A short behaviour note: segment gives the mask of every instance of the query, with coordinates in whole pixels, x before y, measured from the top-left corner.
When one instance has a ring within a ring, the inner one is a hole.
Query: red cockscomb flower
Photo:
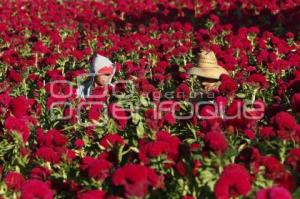
[[[222,95],[227,95],[231,96],[234,95],[234,94],[237,90],[238,89],[238,85],[230,78],[228,79],[227,79],[223,81],[221,79],[221,84],[218,89],[219,89],[220,93],[224,94]]]
[[[8,130],[11,131],[15,131],[19,133],[22,136],[23,142],[27,142],[28,139],[30,134],[29,128],[27,123],[28,122],[22,119],[10,116],[7,118],[6,119],[4,123],[4,127]]]
[[[128,197],[135,196],[139,197],[143,197],[147,192],[149,188],[149,187],[158,188],[162,187],[163,186],[163,182],[161,178],[156,174],[154,170],[145,166],[141,165],[129,164],[127,164],[122,167],[116,170],[116,171],[113,175],[112,179],[112,183],[117,186],[124,186],[125,190],[125,196]]]
[[[82,149],[83,148],[85,144],[83,140],[81,139],[76,139],[74,143],[75,147],[78,149]]]
[[[289,151],[288,156],[286,160],[287,164],[291,166],[295,171],[300,172],[300,148],[294,148]]]
[[[261,127],[259,133],[260,136],[265,139],[268,139],[273,137],[276,136],[276,133],[271,126],[267,126],[265,127]]]
[[[297,124],[295,118],[290,114],[286,112],[280,112],[277,114],[272,118],[271,119],[271,124],[276,128],[274,129],[281,130],[293,130],[293,129]]]
[[[291,106],[294,112],[297,112],[295,113],[300,114],[300,93],[297,93],[293,95],[291,101]]]
[[[292,197],[289,191],[282,187],[270,187],[272,188],[263,189],[259,190],[256,194],[256,198],[254,199],[292,199]]]
[[[260,153],[258,149],[253,147],[247,147],[242,150],[236,158],[235,161],[237,163],[242,164],[247,168],[249,168],[255,172],[257,172],[259,171],[260,161],[260,157],[261,157]]]
[[[4,179],[4,181],[6,185],[9,189],[14,189],[12,190],[16,191],[20,190],[22,183],[25,181],[23,176],[19,173],[17,172],[13,172],[12,171],[8,172],[8,173]]]
[[[22,81],[22,77],[21,74],[20,74],[14,70],[10,70],[9,75],[8,73],[8,78],[18,84],[19,83]]]
[[[39,166],[40,167],[36,167],[31,170],[30,176],[32,179],[43,180],[41,181],[47,180],[47,179],[51,174],[51,170],[49,170],[49,169],[45,167]]]
[[[266,169],[266,176],[271,179],[275,179],[281,177],[281,176],[285,171],[284,165],[280,163],[280,162],[276,157],[269,155],[270,156],[265,156],[261,158],[261,165],[263,165]]]
[[[112,164],[108,161],[104,159],[98,158],[100,159],[96,159],[89,157],[85,157],[82,161],[82,163],[81,168],[85,170],[87,172],[88,176],[97,180],[103,180],[109,176],[109,172],[112,167]]]
[[[111,104],[109,104],[108,108],[108,112],[111,117],[113,118],[117,125],[121,130],[125,130],[127,124],[128,118],[127,112],[120,106],[115,103]]]
[[[188,85],[184,83],[181,84],[176,88],[175,93],[176,99],[183,100],[185,100],[189,98],[190,93],[190,89]]]
[[[180,141],[178,137],[170,135],[168,132],[165,132],[161,131],[163,132],[158,132],[156,135],[156,139],[155,141],[146,143],[143,139],[139,143],[139,156],[140,160],[146,163],[148,162],[148,158],[156,158],[160,156],[161,155],[166,155],[169,160],[174,162],[177,160]]]
[[[21,188],[21,199],[29,199],[33,198],[46,199],[53,199],[53,193],[48,184],[39,180],[28,180],[24,182]]]
[[[100,144],[102,146],[105,148],[107,148],[111,147],[116,144],[122,145],[124,144],[124,140],[123,139],[120,135],[113,133],[115,134],[110,133],[106,135],[101,139]]]
[[[206,147],[214,152],[218,153],[222,153],[226,151],[228,148],[228,143],[226,139],[226,138],[222,132],[215,131],[211,131],[205,135],[204,142],[205,140]]]
[[[60,154],[53,149],[54,148],[48,147],[42,147],[38,149],[37,148],[36,155],[37,157],[43,159],[45,161],[53,163],[57,163],[60,162]]]
[[[261,74],[257,73],[253,74],[252,74],[248,77],[247,82],[248,82],[252,84],[258,84],[259,86],[263,88],[267,88],[269,85],[267,81],[265,76]]]
[[[82,193],[78,193],[77,198],[78,199],[103,199],[105,198],[105,194],[106,194],[104,191],[100,190],[90,190]]]
[[[243,196],[247,196],[248,194],[251,190],[251,178],[248,172],[243,166],[236,164],[232,164],[230,165],[225,167],[224,170],[221,175],[215,186],[215,195],[217,199],[228,199],[232,197]]]
[[[54,129],[46,131],[48,132],[46,133],[44,133],[42,129],[38,129],[37,132],[37,140],[40,146],[55,147],[62,147],[66,145],[68,141],[66,137],[58,130]]]
[[[28,114],[29,106],[28,100],[27,100],[25,96],[19,96],[19,97],[12,99],[11,99],[10,103],[10,107],[13,114],[17,117],[22,117],[27,115]]]
[[[154,130],[158,131],[163,125],[163,121],[160,117],[159,119],[159,114],[157,110],[155,109],[150,109],[146,111],[144,115],[145,119],[146,126],[151,129]]]
[[[103,105],[101,104],[92,104],[88,112],[88,116],[87,116],[90,121],[94,120],[97,121],[100,119],[102,110],[103,110]]]

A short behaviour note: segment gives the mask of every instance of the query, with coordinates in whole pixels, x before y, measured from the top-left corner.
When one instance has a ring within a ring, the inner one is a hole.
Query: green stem
[[[251,102],[252,106],[255,100],[256,95],[259,89],[260,88],[255,88],[255,89],[252,95],[252,96]]]

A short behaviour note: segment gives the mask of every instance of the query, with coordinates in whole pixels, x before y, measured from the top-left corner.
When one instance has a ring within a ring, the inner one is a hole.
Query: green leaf
[[[140,96],[140,101],[143,106],[147,107],[148,105],[148,103],[145,97],[144,96]]]
[[[137,135],[140,139],[141,138],[144,136],[145,129],[144,131],[144,126],[142,122],[139,122],[139,123],[136,129],[137,131]]]
[[[240,98],[245,98],[246,96],[246,94],[244,93],[237,93],[236,96]]]
[[[139,122],[141,118],[141,116],[137,113],[133,113],[132,116],[132,120],[133,124],[137,125]]]
[[[216,180],[216,175],[212,173],[212,172],[208,170],[203,170],[205,171],[200,172],[200,174],[203,180],[203,183],[208,185],[211,191],[213,191]]]
[[[293,198],[300,198],[300,188],[297,188],[293,193]]]
[[[108,126],[108,132],[116,132],[117,131],[117,127],[114,120],[113,119],[109,119]]]

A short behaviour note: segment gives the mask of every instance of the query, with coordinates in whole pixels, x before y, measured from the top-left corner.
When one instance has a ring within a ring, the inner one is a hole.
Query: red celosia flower
[[[286,171],[282,173],[278,178],[274,180],[274,184],[276,184],[285,188],[292,192],[297,188],[296,180],[292,174],[287,171]]]
[[[295,171],[300,172],[300,148],[294,148],[289,151],[288,156],[286,160],[287,164],[291,166]]]
[[[167,142],[159,141],[154,141],[156,142],[152,142],[145,144],[146,145],[141,144],[140,149],[139,156],[140,160],[146,163],[148,162],[148,158],[155,158],[163,154],[168,154],[169,149],[169,145]],[[139,142],[141,143],[143,142]]]
[[[300,113],[300,93],[297,93],[293,95],[291,101],[291,106],[294,112],[298,113],[299,115]]]
[[[163,118],[164,122],[165,123],[170,124],[168,125],[172,125],[171,126],[176,124],[176,119],[173,115],[172,113],[166,113]]]
[[[234,100],[226,110],[225,113],[226,113],[225,117],[226,121],[226,123],[228,126],[230,125],[243,129],[252,127],[251,126],[251,120],[245,118],[243,113],[245,113],[245,102],[237,99],[238,100]],[[249,116],[249,114],[246,115]]]
[[[8,130],[10,131],[14,131],[19,132],[23,139],[23,142],[26,142],[28,140],[30,132],[28,127],[27,122],[26,120],[21,119],[14,117],[10,116],[7,118],[6,119],[4,123],[4,127]]]
[[[13,114],[17,117],[22,117],[27,115],[28,114],[29,106],[28,100],[27,100],[25,96],[21,96],[16,98],[15,98],[10,101],[10,107]]]
[[[206,134],[204,139],[205,141],[206,147],[214,152],[218,153],[222,153],[225,152],[228,148],[228,143],[226,139],[226,138],[222,132],[214,131],[212,131]]]
[[[148,162],[148,158],[155,158],[161,155],[166,155],[168,159],[174,162],[177,160],[180,141],[178,137],[174,136],[172,136],[167,132],[165,132],[161,131],[163,132],[158,132],[156,135],[156,140],[152,142],[147,143],[143,140],[140,141],[139,145],[140,153],[139,151],[139,156],[140,160],[146,163]]]
[[[19,73],[14,70],[10,70],[9,75],[8,73],[8,78],[15,82],[16,83],[20,83],[22,81],[22,77]]]
[[[116,144],[122,145],[124,144],[124,140],[123,139],[120,135],[113,133],[115,134],[110,133],[106,135],[101,139],[100,144],[102,146],[105,148],[107,148],[111,147]]]
[[[251,130],[249,129],[245,129],[247,130],[243,130],[245,131],[243,132],[245,137],[246,137],[250,139],[254,139],[255,137],[255,133]]]
[[[11,98],[9,94],[7,93],[9,92],[3,92],[5,93],[1,93],[0,96],[0,105],[5,107],[6,108],[9,106]]]
[[[150,128],[150,129],[158,131],[162,126],[163,124],[163,120],[159,118],[159,114],[156,109],[150,109],[146,111],[144,115],[145,119],[145,122],[148,128]]]
[[[197,159],[193,161],[193,165],[192,174],[196,176],[198,175],[199,169],[200,168],[202,164],[201,164],[200,160],[197,160]]]
[[[36,52],[40,53],[44,53],[44,54],[50,51],[47,47],[48,46],[46,46],[40,41],[39,41],[35,43],[33,47],[33,51]]]
[[[37,140],[40,146],[55,147],[62,147],[66,145],[68,140],[67,139],[64,135],[61,134],[61,132],[55,129],[50,130],[45,133],[41,130],[43,129],[38,129],[37,134]]]
[[[183,100],[188,99],[190,94],[190,89],[188,85],[184,83],[181,84],[176,88],[175,93],[176,99]]]
[[[171,65],[167,62],[165,61],[162,61],[158,62],[156,67],[154,68],[153,72],[158,73],[164,74],[163,73],[166,71],[164,70],[170,66]]]
[[[175,167],[180,176],[186,176],[187,170],[185,165],[183,161],[180,161],[176,163]]]
[[[47,180],[50,175],[51,175],[51,171],[47,168],[39,166],[40,167],[36,167],[31,170],[30,176],[32,179],[43,180],[41,181]]]
[[[228,199],[232,197],[243,196],[247,196],[250,191],[251,191],[251,178],[248,172],[243,166],[236,164],[232,164],[227,166],[226,166],[215,186],[215,195],[217,199]]]
[[[74,143],[75,147],[78,149],[82,149],[82,148],[85,144],[83,140],[81,139],[76,139]]]
[[[214,106],[210,105],[204,105],[201,109],[200,115],[202,120],[201,123],[203,129],[202,130],[203,132],[216,131],[220,130],[221,126],[222,120],[219,116],[219,110],[216,110]],[[221,109],[221,106],[220,107]]]
[[[161,178],[156,174],[154,170],[145,166],[141,165],[129,164],[127,164],[122,167],[117,169],[112,178],[112,183],[117,186],[124,186],[125,190],[125,196],[128,197],[136,196],[139,197],[143,197],[147,192],[149,187],[158,188],[162,187],[163,186],[163,182]]]
[[[5,176],[4,181],[6,185],[9,189],[14,189],[12,190],[16,191],[20,190],[21,186],[24,181],[24,178],[20,173],[16,172],[11,172],[11,171]]]
[[[90,190],[82,193],[78,193],[77,198],[78,199],[103,199],[105,198],[105,194],[106,194],[104,191],[100,190]]]
[[[72,123],[76,123],[78,120],[77,116],[78,112],[77,114],[77,109],[72,108],[70,107],[66,107],[63,114],[64,118],[67,118],[65,119]]]
[[[282,187],[270,187],[272,188],[263,189],[259,190],[256,194],[256,198],[254,199],[292,199],[292,197],[289,191]]]
[[[125,130],[127,124],[128,118],[127,112],[121,107],[115,103],[111,103],[113,104],[109,104],[108,108],[108,112],[111,117],[113,118],[117,125],[121,130]]]
[[[83,163],[81,167],[83,169],[87,171],[88,176],[97,180],[103,180],[109,176],[109,172],[112,166],[112,164],[108,161],[104,159],[95,159],[88,157],[87,157],[83,159]]]
[[[276,129],[281,130],[292,130],[296,125],[297,124],[294,117],[290,114],[286,112],[281,112],[277,114],[270,120],[272,120],[271,123]]]
[[[218,89],[219,89],[220,93],[222,93],[224,95],[230,95],[228,96],[235,95],[233,94],[237,91],[238,87],[237,85],[233,80],[229,79],[230,80],[221,81],[221,84]]]
[[[51,162],[52,163],[56,163],[60,162],[60,154],[53,149],[54,148],[48,147],[42,147],[38,149],[37,148],[36,155],[36,156],[44,160],[45,161]]]
[[[265,139],[271,138],[275,136],[276,136],[276,132],[274,131],[272,127],[268,126],[264,127],[261,127],[259,133],[260,136]]]
[[[24,182],[21,188],[21,199],[39,198],[42,199],[53,199],[53,193],[48,184],[39,180],[28,180]]]
[[[100,119],[101,113],[103,109],[103,105],[101,104],[95,104],[91,105],[91,106],[88,112],[88,119],[92,121],[93,120],[98,121]]]
[[[169,151],[170,157],[174,158],[173,159],[177,157],[178,153],[178,148],[180,143],[180,139],[178,137],[174,136],[173,137],[170,133],[163,131],[156,133],[156,140],[159,141],[163,141],[168,143],[169,145]]]
[[[238,163],[242,164],[247,168],[251,168],[254,172],[258,172],[260,164],[260,157],[261,157],[260,153],[258,149],[253,147],[248,147],[244,149],[243,149],[236,158],[235,162]]]
[[[266,169],[266,176],[271,179],[276,179],[280,177],[285,172],[284,165],[280,163],[280,162],[276,157],[272,156],[265,156],[261,158],[261,163]]]
[[[267,88],[269,85],[267,81],[265,76],[261,74],[255,73],[256,74],[252,74],[248,77],[247,82],[251,83],[252,84],[257,84],[261,87],[263,88]]]

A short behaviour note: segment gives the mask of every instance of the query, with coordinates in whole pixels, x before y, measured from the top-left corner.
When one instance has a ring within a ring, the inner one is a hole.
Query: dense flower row
[[[59,198],[180,198],[184,199],[201,198],[213,198],[224,199],[238,197],[262,199],[284,199],[299,198],[300,156],[300,58],[299,5],[298,0],[280,1],[248,1],[244,0],[216,1],[193,1],[189,0],[175,1],[135,1],[131,0],[113,1],[72,1],[38,0],[33,2],[4,0],[0,7],[0,122],[0,198],[44,199]],[[220,64],[230,72],[230,76],[223,75],[215,101],[216,106],[205,105],[200,108],[198,115],[210,117],[203,120],[195,115],[180,120],[172,114],[173,108],[178,116],[187,115],[190,108],[187,102],[194,88],[186,71],[196,63],[196,54],[200,48],[208,48],[214,51]],[[117,72],[114,80],[127,80],[117,84],[115,88],[120,95],[112,95],[112,87],[105,91],[97,87],[92,93],[98,95],[109,92],[101,97],[87,99],[88,104],[76,97],[76,89],[88,71],[90,58],[96,53],[101,54],[116,62]],[[241,111],[252,117],[233,117]],[[262,114],[263,118],[258,120],[254,117]]]

